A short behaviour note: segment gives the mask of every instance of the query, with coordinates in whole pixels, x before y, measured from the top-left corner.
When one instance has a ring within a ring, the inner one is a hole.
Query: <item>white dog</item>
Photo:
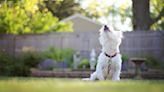
[[[100,80],[104,80],[108,77],[111,77],[113,81],[114,80],[120,80],[121,64],[122,64],[121,55],[119,49],[119,47],[121,43],[122,37],[123,39],[122,32],[118,31],[114,31],[109,29],[109,27],[105,25],[106,26],[103,26],[100,30],[100,35],[99,39],[100,43],[102,46],[102,51],[99,56],[98,59],[97,65],[96,67],[96,71],[92,74],[91,75],[89,79],[83,79],[86,80],[94,80],[98,79]]]

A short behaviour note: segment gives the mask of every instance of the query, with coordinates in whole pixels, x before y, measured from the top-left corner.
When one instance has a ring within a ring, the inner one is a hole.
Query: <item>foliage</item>
[[[62,62],[66,61],[70,67],[72,65],[73,59],[74,50],[69,48],[64,49],[60,49],[52,47],[51,47],[46,51],[44,52],[44,56],[45,58],[52,59],[58,62]]]
[[[164,60],[160,62],[160,69],[164,70]]]
[[[29,76],[30,72],[30,69],[33,68],[38,68],[38,65],[45,60],[50,59],[54,59],[56,62],[56,60],[60,62],[60,63],[65,62],[69,65],[67,66],[71,66],[71,65],[73,61],[73,55],[74,51],[71,49],[64,49],[62,50],[55,48],[50,47],[48,51],[42,53],[32,52],[28,52],[24,53],[18,57],[15,57],[11,55],[4,53],[0,53],[0,75],[5,76]],[[53,66],[47,67],[46,65],[47,69],[53,69]],[[43,68],[45,64],[49,63],[50,62],[45,62],[47,63],[44,63]],[[56,63],[54,62],[54,64],[58,64]],[[53,64],[52,61],[51,63]]]
[[[46,5],[46,6],[48,9],[48,10],[52,12],[54,16],[57,16],[60,20],[65,18],[75,13],[85,11],[80,7],[79,3],[76,3],[75,0],[46,0],[44,1]]]
[[[129,59],[128,55],[124,54],[122,54],[122,61],[128,61]]]
[[[68,23],[59,22],[58,18],[52,15],[45,6],[42,0],[34,0],[30,2],[29,0],[22,0],[20,1],[15,1],[17,2],[11,1],[7,1],[1,2],[0,7],[0,33],[6,33],[17,34],[34,33],[42,33],[56,31],[72,31],[71,25],[72,24]]]
[[[132,30],[132,21],[129,20],[130,19],[132,20],[133,15],[132,14],[132,3],[131,5],[128,3],[131,3],[131,0],[127,0],[124,2],[127,2],[122,4],[116,5],[119,1],[120,0],[110,1],[115,3],[109,5],[109,4],[105,2],[106,0],[104,2],[102,1],[95,0],[91,0],[88,5],[89,6],[85,7],[85,12],[82,13],[85,14],[85,15],[98,20],[103,19],[103,23],[105,20],[105,24],[108,23],[114,27],[116,29],[118,29],[117,23],[114,23],[119,21],[119,17],[122,23],[122,25],[125,24],[130,26]],[[162,0],[150,0],[150,12],[151,12],[150,14],[152,18],[153,19],[157,17],[162,9],[164,5],[163,6],[164,1]],[[164,28],[163,29],[164,21],[163,23],[164,19],[162,16],[162,18],[157,21],[157,22],[152,25],[150,29],[157,30],[163,30]],[[79,0],[80,3],[85,0]]]
[[[163,30],[164,28],[164,17],[162,17],[161,20],[158,21],[151,26],[151,29],[156,30]]]
[[[147,60],[146,61],[146,65],[150,68],[160,68],[160,64],[158,60],[155,58],[151,56],[147,56],[146,58]]]
[[[129,4],[122,4],[119,6],[114,3],[110,5],[107,2],[106,0],[106,2],[100,1],[91,0],[91,1],[87,7],[85,8],[85,12],[83,14],[94,19],[101,20],[99,21],[104,23],[102,24],[108,24],[112,26],[113,26],[113,28],[117,30],[121,30],[123,28],[119,28],[118,22],[120,22],[121,25],[122,23],[122,25],[126,23],[126,25],[132,26],[130,22],[128,24],[127,21],[129,21],[130,18],[132,18],[132,14],[131,7]],[[112,1],[110,2],[114,2],[116,1]]]
[[[22,54],[24,55],[19,58],[21,58],[21,62],[22,60],[26,66],[31,67],[37,67],[37,66],[40,62],[44,60],[44,58],[42,54],[40,53],[41,54],[34,52],[30,53],[32,52],[27,52]]]
[[[29,53],[28,55],[24,55],[20,58],[11,56],[11,55],[4,53],[0,53],[0,75],[7,76],[29,76],[30,72],[30,68],[35,67],[36,67],[36,66],[41,60],[41,56],[39,59],[38,54],[34,53],[36,54],[31,54]]]
[[[164,1],[162,0],[150,0],[150,8],[151,16],[152,18],[156,18],[157,17],[164,6]],[[162,30],[164,29],[164,14],[163,17],[151,26],[151,29],[155,29]]]
[[[87,59],[83,59],[80,61],[80,65],[79,63],[78,68],[82,68],[80,69],[86,68],[90,68],[89,60]]]
[[[9,69],[6,69],[10,66],[8,65],[12,65],[13,61],[14,63],[13,59],[14,61],[14,57],[12,57],[9,55],[5,53],[0,53],[0,75],[8,75],[8,71],[7,70]]]

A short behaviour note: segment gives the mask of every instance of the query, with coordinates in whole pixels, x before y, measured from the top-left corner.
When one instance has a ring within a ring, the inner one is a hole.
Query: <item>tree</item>
[[[71,25],[67,23],[59,22],[58,18],[52,15],[52,13],[48,11],[48,10],[45,6],[42,0],[32,0],[32,2],[31,2],[28,0],[19,0],[7,1],[7,0],[3,2],[0,2],[0,33],[14,34],[18,34],[35,33],[42,33],[56,31],[72,31]],[[42,9],[40,9],[40,6],[42,6]]]
[[[59,19],[60,20],[65,18],[75,13],[85,11],[80,7],[79,3],[76,3],[75,0],[46,0],[44,1],[46,5],[46,6],[48,9],[49,10],[53,13],[53,15],[58,17]]]
[[[136,30],[149,30],[151,26],[159,20],[164,16],[164,7],[162,8],[157,17],[153,18],[151,17],[150,10],[150,0],[132,0],[133,12],[133,29]],[[161,0],[161,4],[162,4],[162,0]]]
[[[113,24],[112,26],[116,28],[117,28],[116,24],[119,22],[122,22],[120,23],[125,24],[131,27],[130,30],[133,27],[134,30],[147,30],[151,29],[156,30],[163,30],[164,28],[164,22],[163,11],[164,13],[163,5],[164,1],[163,0],[130,0],[125,3],[120,5],[120,6],[115,5],[120,0],[115,0],[115,2],[111,5],[107,5],[108,2],[105,3],[101,1],[95,0],[97,1],[93,0],[89,3],[89,5],[85,8],[86,12],[85,16],[86,15],[94,19],[98,19],[98,20],[103,17],[105,21],[106,21],[111,24],[111,23]],[[131,19],[131,23],[126,24],[128,23],[125,21],[130,21],[128,20]],[[131,1],[132,1],[132,5],[128,4]],[[118,19],[119,17],[121,21],[117,21]],[[81,0],[79,1],[83,2]],[[110,1],[109,3],[111,3]]]
[[[121,25],[125,24],[125,22],[127,26],[132,26],[131,25],[130,21],[129,23],[126,23],[127,19],[128,20],[130,20],[131,16],[132,18],[131,8],[129,4],[122,4],[121,6],[115,5],[118,3],[114,1],[107,2],[109,1],[106,0],[106,2],[103,2],[103,0],[102,1],[100,0],[91,0],[88,5],[88,6],[85,7],[85,11],[84,15],[85,15],[91,18],[96,19],[102,23],[103,24],[108,24],[112,26],[114,26],[112,27],[116,30],[123,30],[120,26],[121,23]],[[131,30],[131,28],[129,27],[128,30]],[[125,30],[123,31],[127,30],[128,29],[123,29]],[[83,1],[79,2],[82,3],[82,2]],[[111,4],[112,3],[114,4]],[[109,5],[110,4],[112,5]]]

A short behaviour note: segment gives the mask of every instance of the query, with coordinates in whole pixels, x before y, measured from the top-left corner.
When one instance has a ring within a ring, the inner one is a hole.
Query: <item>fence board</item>
[[[16,35],[18,36],[12,35],[0,35],[0,49],[1,51],[5,51],[12,54],[18,54],[22,52],[22,51],[25,47],[29,47],[34,49],[37,51],[43,51],[47,49],[48,47],[52,47],[53,46],[59,48],[72,48],[78,51],[80,51],[84,53],[87,53],[83,56],[88,56],[92,48],[93,48],[96,50],[97,54],[101,51],[101,47],[98,40],[99,34],[100,33],[82,32],[75,32],[73,33],[54,33],[35,35],[34,34],[28,35]],[[131,32],[125,32],[124,34],[124,38],[123,40],[120,48],[122,53],[126,54],[131,57],[142,56],[146,56],[150,55],[160,59],[164,61],[164,31],[149,31],[145,32],[139,31],[135,31]]]

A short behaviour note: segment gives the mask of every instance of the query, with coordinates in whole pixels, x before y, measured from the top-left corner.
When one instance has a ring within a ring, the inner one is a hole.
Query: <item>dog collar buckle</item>
[[[116,53],[113,55],[112,56],[107,54],[108,53],[104,53],[105,55],[106,56],[110,58],[112,58],[116,56],[118,54]]]

